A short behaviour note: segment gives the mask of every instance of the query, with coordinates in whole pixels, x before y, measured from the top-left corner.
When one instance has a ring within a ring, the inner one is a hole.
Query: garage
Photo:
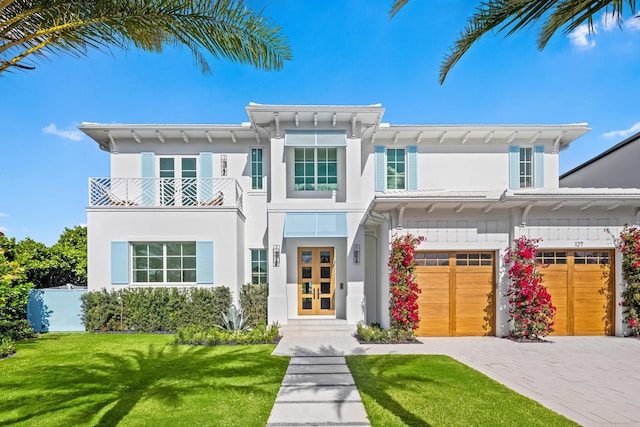
[[[495,335],[495,257],[493,252],[416,252],[416,281],[421,290],[419,297],[419,309],[421,320],[417,332],[417,336],[474,336]]]
[[[615,293],[613,283],[613,252],[608,250],[571,251],[566,250],[539,250],[538,259],[549,267],[542,269],[543,283],[547,288],[557,309],[554,335],[614,335],[615,330],[614,323]]]

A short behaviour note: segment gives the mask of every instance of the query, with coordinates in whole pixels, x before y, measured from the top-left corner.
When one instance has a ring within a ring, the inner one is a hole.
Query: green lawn
[[[421,355],[388,355],[382,356],[348,356],[347,361],[373,426],[546,426],[573,426],[577,425],[568,419],[513,391],[469,367],[447,356]]]
[[[274,345],[215,347],[196,347],[167,345],[173,339],[172,335],[139,335],[68,333],[50,333],[30,341],[17,343],[17,356],[0,361],[0,425],[68,426],[97,425],[193,426],[204,425],[229,426],[265,426],[288,364],[288,358],[270,356]]]

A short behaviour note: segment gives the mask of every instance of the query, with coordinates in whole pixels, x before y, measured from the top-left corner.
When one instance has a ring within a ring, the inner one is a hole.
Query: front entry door
[[[334,278],[335,261],[334,258],[334,248],[298,248],[298,315],[331,315],[335,314],[335,306],[334,295],[335,291]]]

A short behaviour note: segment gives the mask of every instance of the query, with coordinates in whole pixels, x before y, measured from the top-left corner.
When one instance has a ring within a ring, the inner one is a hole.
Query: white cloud
[[[610,31],[619,28],[618,24],[619,14],[609,13],[604,13],[600,20],[600,25],[604,31]],[[593,25],[597,28],[600,27],[596,24]]]
[[[625,138],[635,133],[640,132],[640,122],[637,122],[630,127],[630,128],[622,130],[619,130],[607,132],[602,135],[605,137],[618,137]]]
[[[593,34],[589,34],[589,26],[586,24],[582,24],[573,31],[568,36],[572,45],[580,49],[590,49],[596,46],[595,40],[592,39],[592,35],[597,34],[597,27],[594,23]]]
[[[0,217],[8,217],[9,215],[9,214],[1,212],[0,213]]]
[[[58,129],[55,123],[52,123],[42,129],[43,133],[56,135],[62,138],[77,141],[81,140],[83,138],[84,134],[80,131],[76,129],[66,130]]]
[[[624,22],[624,27],[629,30],[634,31],[640,31],[640,14],[639,16],[635,16],[631,18],[630,18]]]

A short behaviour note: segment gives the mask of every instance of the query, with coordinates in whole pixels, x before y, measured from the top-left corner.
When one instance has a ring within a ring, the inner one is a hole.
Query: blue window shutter
[[[384,191],[386,188],[386,177],[385,170],[386,172],[385,159],[385,146],[375,146],[374,149],[375,180],[375,191],[378,192]]]
[[[153,206],[155,199],[154,183],[155,173],[155,155],[151,152],[141,152],[141,166],[142,188],[141,204],[147,206]]]
[[[520,160],[519,156],[520,148],[519,146],[509,146],[509,188],[516,189],[520,188],[520,175],[519,166]]]
[[[417,174],[417,146],[407,146],[407,190],[417,190],[418,185]]]
[[[534,147],[534,185],[536,188],[540,188],[544,187],[544,146],[540,145]]]
[[[111,284],[129,284],[129,243],[125,241],[111,241]]]
[[[203,202],[211,202],[213,199],[213,153],[209,152],[200,153],[200,189],[199,187],[200,194],[199,199]]]
[[[196,283],[201,284],[214,284],[214,241],[196,241]]]

